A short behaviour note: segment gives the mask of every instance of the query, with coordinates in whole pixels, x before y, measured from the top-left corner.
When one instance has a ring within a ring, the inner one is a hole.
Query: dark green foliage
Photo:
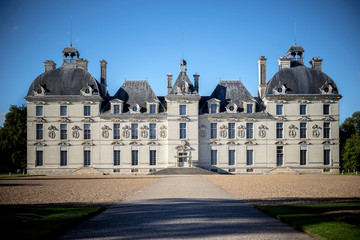
[[[18,169],[25,169],[26,167],[27,140],[26,125],[27,111],[26,106],[17,107],[16,105],[12,105],[10,108],[8,113],[6,114],[4,126],[0,128],[0,172],[14,172]]]
[[[356,111],[358,112],[354,112],[352,116],[346,119],[340,127],[340,136],[341,164],[341,168],[346,171],[360,171],[360,111]]]

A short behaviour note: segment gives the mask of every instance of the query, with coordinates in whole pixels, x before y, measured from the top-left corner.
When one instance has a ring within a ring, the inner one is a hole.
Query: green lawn
[[[329,240],[334,239],[360,239],[360,226],[351,224],[344,222],[348,220],[340,221],[335,219],[330,216],[326,217],[320,214],[332,212],[348,214],[349,211],[356,211],[360,210],[360,203],[345,203],[343,204],[335,204],[313,205],[291,205],[263,206],[255,206],[255,208],[292,226],[299,230],[316,235]],[[360,218],[358,214],[355,221],[359,222]],[[351,221],[354,221],[353,217]]]
[[[17,177],[27,177],[42,176],[46,176],[44,175],[29,175],[27,174],[23,175],[22,173],[18,174],[12,173],[11,175],[7,174],[0,174],[0,178],[4,178]]]
[[[48,239],[55,236],[59,233],[84,220],[104,210],[106,208],[97,206],[85,207],[35,207],[13,206],[1,206],[0,208],[2,215],[0,222],[2,229],[2,236],[11,236],[12,239]]]

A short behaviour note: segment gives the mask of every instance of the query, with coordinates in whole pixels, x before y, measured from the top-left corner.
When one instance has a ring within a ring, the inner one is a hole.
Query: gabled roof
[[[159,100],[156,95],[147,81],[125,81],[121,87],[114,96],[114,98],[117,98],[123,101],[124,101],[124,112],[128,111],[128,107],[137,104],[142,108],[141,110],[142,112],[146,111],[147,106],[147,102],[159,101]]]
[[[220,81],[211,95],[208,99],[216,98],[216,99],[220,100],[220,112],[225,111],[225,107],[232,101],[234,103],[239,107],[242,107],[244,101],[245,102],[256,102],[255,98],[251,96],[249,92],[242,83],[241,81]],[[202,112],[205,113],[208,111],[207,108],[207,100],[202,107]]]
[[[183,88],[184,82],[188,85],[188,93],[190,94],[195,90],[193,85],[187,74],[186,70],[181,70],[172,88],[172,89],[169,94],[175,94],[181,90]]]

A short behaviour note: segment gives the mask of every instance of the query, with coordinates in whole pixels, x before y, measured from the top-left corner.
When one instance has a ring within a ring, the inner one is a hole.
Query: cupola
[[[186,71],[187,70],[186,66],[187,64],[185,60],[183,58],[180,62],[180,71]]]
[[[304,51],[303,47],[297,45],[295,41],[295,44],[292,46],[290,48],[287,53],[287,57],[290,58],[291,63],[291,67],[299,66],[300,65],[304,65]]]
[[[76,48],[71,45],[68,47],[64,48],[62,52],[63,54],[63,64],[68,63],[74,63],[76,59],[78,59],[80,55]]]

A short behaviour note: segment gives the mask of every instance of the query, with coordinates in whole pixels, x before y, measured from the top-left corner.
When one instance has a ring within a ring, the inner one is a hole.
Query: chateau
[[[221,81],[215,86],[211,96],[200,96],[198,92],[201,84],[200,75],[196,73],[190,78],[187,71],[187,64],[184,59],[180,61],[180,71],[174,82],[171,74],[167,75],[167,96],[157,96],[147,81],[125,81],[119,90],[112,96],[107,92],[106,60],[100,60],[101,72],[100,82],[96,80],[87,70],[88,61],[80,56],[79,52],[72,46],[63,49],[63,63],[58,69],[52,60],[45,61],[45,72],[38,76],[32,83],[25,98],[27,102],[27,168],[29,174],[41,174],[52,175],[69,174],[84,171],[92,171],[107,174],[145,174],[167,168],[178,168],[201,167],[215,172],[239,174],[294,173],[339,173],[339,100],[342,98],[334,81],[322,71],[322,58],[314,57],[310,62],[310,67],[304,66],[304,49],[295,43],[279,61],[279,70],[268,82],[266,78],[266,57],[258,58],[258,95],[253,97],[240,81]]]

